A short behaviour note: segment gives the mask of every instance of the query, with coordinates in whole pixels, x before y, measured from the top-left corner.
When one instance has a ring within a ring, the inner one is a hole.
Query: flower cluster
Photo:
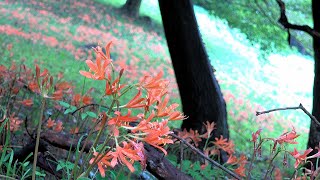
[[[209,142],[211,135],[215,128],[215,124],[216,123],[212,122],[211,123],[207,121],[204,125],[206,131],[204,134],[200,135],[197,130],[192,130],[192,129],[188,131],[185,129],[181,132],[178,133],[178,136],[184,139],[190,143],[193,143],[197,148],[202,139],[206,139],[206,142],[203,150],[205,155],[209,157],[213,157],[220,156],[221,152],[222,151],[226,152],[228,156],[228,160],[226,161],[226,165],[229,165],[234,171],[234,172],[243,177],[245,176],[245,166],[247,163],[247,157],[244,155],[242,155],[238,158],[236,157],[235,152],[235,146],[232,140],[228,140],[228,139],[221,136],[213,141]],[[205,168],[208,164],[208,162],[206,162],[200,167]],[[214,146],[209,146],[207,145],[211,144]]]
[[[110,56],[110,52],[111,42],[105,46],[106,53],[103,52],[101,47],[94,48],[96,56],[95,62],[87,59],[86,63],[89,67],[89,71],[80,71],[80,74],[90,79],[101,81],[105,81],[105,86],[104,97],[112,100],[109,111],[101,113],[100,132],[105,128],[101,128],[107,125],[108,134],[107,138],[111,138],[115,140],[115,147],[111,147],[106,151],[100,153],[95,151],[90,162],[92,164],[97,164],[101,175],[105,177],[105,168],[109,167],[113,167],[118,164],[124,164],[128,167],[130,171],[134,171],[133,163],[137,161],[144,165],[145,160],[143,142],[147,143],[159,149],[167,154],[166,150],[162,146],[173,142],[168,135],[172,133],[168,126],[168,121],[179,120],[185,119],[185,117],[181,112],[177,110],[178,105],[176,103],[169,105],[170,96],[167,89],[169,81],[162,79],[163,72],[160,72],[155,76],[144,75],[139,82],[133,85],[122,83],[125,69],[115,67]],[[137,91],[133,98],[121,105],[120,104],[123,95],[136,89]]]
[[[261,155],[261,151],[262,143],[269,140],[273,142],[273,146],[272,150],[273,154],[273,159],[277,156],[279,152],[283,151],[284,155],[283,164],[287,166],[287,154],[290,154],[295,160],[294,168],[297,170],[299,169],[300,165],[303,165],[307,163],[307,160],[315,158],[319,158],[320,156],[319,148],[315,148],[319,150],[318,151],[318,152],[311,156],[307,156],[314,150],[311,148],[305,150],[302,154],[298,152],[298,151],[295,147],[293,152],[288,152],[285,147],[285,145],[290,144],[296,144],[298,143],[294,140],[300,135],[296,133],[295,128],[291,129],[293,130],[284,133],[279,136],[280,137],[274,138],[261,138],[260,134],[262,130],[262,129],[257,130],[255,133],[252,133],[252,140],[251,140],[254,144],[254,157],[257,153]],[[315,171],[306,169],[306,171],[310,171],[309,175],[315,173]],[[281,176],[281,172],[277,172],[277,176]],[[259,137],[259,142],[258,140]]]

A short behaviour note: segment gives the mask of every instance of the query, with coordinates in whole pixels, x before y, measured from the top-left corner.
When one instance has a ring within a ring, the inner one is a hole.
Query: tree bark
[[[216,123],[216,128],[213,133],[213,137],[220,137],[221,134],[224,138],[229,138],[229,134],[227,120],[226,105],[224,100],[218,83],[213,73],[213,69],[209,62],[208,57],[201,38],[193,8],[193,3],[189,0],[159,0],[159,4],[161,12],[163,23],[165,33],[179,89],[180,95],[182,101],[183,111],[187,117],[189,118],[183,121],[182,128],[198,130],[204,133],[203,124],[207,121]]]
[[[139,11],[141,4],[142,0],[127,0],[125,4],[121,7],[121,10],[126,13],[126,14],[130,16],[135,17],[139,16]]]
[[[313,37],[314,58],[314,78],[313,99],[313,106],[312,115],[316,117],[319,122],[320,118],[320,61],[320,38],[316,36]],[[320,138],[320,127],[315,124],[315,122],[311,121],[310,130],[309,134],[308,147],[310,147],[314,149],[315,147],[319,146]],[[313,29],[318,32],[320,32],[320,18],[319,20],[320,14],[320,2],[317,0],[312,0],[312,9],[313,15],[314,27]]]

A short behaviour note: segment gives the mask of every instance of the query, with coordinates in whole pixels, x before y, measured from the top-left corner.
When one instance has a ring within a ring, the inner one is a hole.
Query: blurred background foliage
[[[214,15],[222,19],[226,19],[230,27],[239,29],[246,35],[248,39],[261,45],[261,49],[272,51],[282,49],[280,50],[288,49],[288,34],[277,21],[280,15],[278,6],[275,0],[236,0],[238,1],[230,0],[221,1],[215,0],[194,0],[194,3],[204,8]],[[301,25],[308,25],[312,27],[311,0],[285,0],[287,15],[289,22]],[[295,31],[291,34],[296,37],[299,42],[307,49],[309,53],[312,53],[311,37],[303,32]]]

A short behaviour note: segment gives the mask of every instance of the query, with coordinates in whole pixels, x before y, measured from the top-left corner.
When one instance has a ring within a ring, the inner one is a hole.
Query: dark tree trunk
[[[213,73],[213,69],[209,62],[207,54],[202,41],[196,20],[193,8],[193,3],[189,0],[159,0],[159,4],[161,12],[164,29],[177,81],[182,102],[183,110],[188,119],[183,121],[182,128],[192,129],[196,129],[202,132],[203,123],[207,121],[216,123],[216,129],[214,132],[213,137],[218,137],[221,135],[226,138],[229,138],[229,134],[227,120],[226,105],[224,100],[218,83]]]
[[[313,99],[313,106],[312,115],[314,115],[319,121],[320,119],[320,61],[320,38],[315,36],[313,38],[314,58],[315,67],[314,72],[314,78]],[[320,127],[316,125],[314,121],[311,121],[310,130],[309,134],[308,147],[315,148],[315,147],[319,146],[320,138]],[[312,0],[312,8],[314,25],[314,29],[315,31],[320,32],[320,1],[318,0]]]
[[[121,10],[126,13],[126,14],[130,16],[137,17],[139,15],[139,11],[141,4],[142,0],[127,0],[125,4],[121,7]]]

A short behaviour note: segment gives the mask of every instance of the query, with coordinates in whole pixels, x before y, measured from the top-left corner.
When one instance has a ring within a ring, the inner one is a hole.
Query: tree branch
[[[307,25],[298,25],[289,23],[288,19],[286,15],[285,3],[281,0],[276,0],[277,4],[278,3],[280,10],[280,17],[278,21],[278,22],[286,28],[289,29],[297,30],[306,32],[307,33],[313,37],[316,38],[320,38],[320,33],[314,30],[314,29]]]
[[[242,178],[237,175],[237,174],[221,165],[217,162],[213,160],[204,154],[198,149],[192,145],[182,138],[174,134],[169,134],[173,137],[177,139],[181,142],[188,146],[191,149],[202,157],[207,160],[212,164],[222,170],[226,172],[226,173],[239,180]]]
[[[310,120],[313,120],[320,128],[320,124],[318,120],[309,112],[304,108],[304,107],[300,102],[299,106],[295,107],[291,107],[279,108],[269,110],[260,112],[257,111],[256,114],[256,116],[260,116],[258,115],[269,113],[274,111],[289,110],[295,110],[300,109],[312,119]]]
[[[166,159],[163,154],[150,145],[145,144],[144,146],[145,150],[145,154],[147,158],[147,170],[153,175],[159,179],[178,179],[191,180],[192,178],[179,170]],[[53,146],[63,149],[67,150],[75,148],[78,142],[78,139],[73,139],[69,136],[65,134],[64,136],[62,133],[56,133],[53,131],[46,131],[46,133],[42,134],[41,138],[45,141]],[[88,153],[89,152],[92,145],[92,142],[88,142],[84,149],[84,151]],[[83,143],[81,143],[81,146],[83,146]]]

